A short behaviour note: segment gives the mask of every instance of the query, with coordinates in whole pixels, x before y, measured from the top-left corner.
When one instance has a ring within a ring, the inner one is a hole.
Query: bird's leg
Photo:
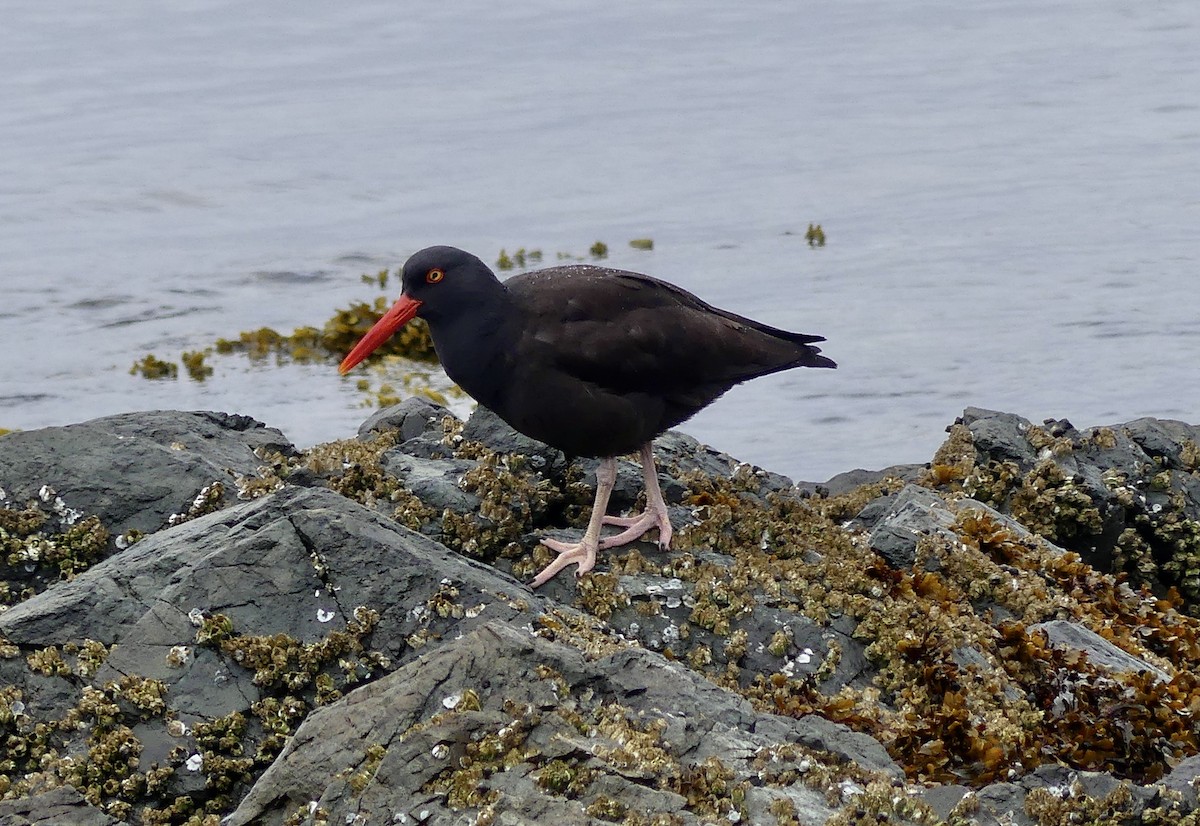
[[[651,443],[647,443],[640,450],[647,504],[645,511],[637,516],[629,517],[604,516],[603,523],[607,525],[616,525],[627,529],[613,536],[606,537],[600,541],[600,549],[606,549],[629,543],[639,538],[652,528],[658,527],[659,531],[658,545],[665,550],[669,547],[673,531],[659,485]]]
[[[597,481],[597,490],[592,512],[586,531],[579,543],[568,543],[550,539],[542,539],[541,543],[559,554],[557,558],[544,568],[530,584],[536,589],[572,563],[578,563],[577,576],[584,574],[594,568],[597,552],[600,546],[600,534],[606,509],[616,478],[616,457],[604,457],[596,471]]]

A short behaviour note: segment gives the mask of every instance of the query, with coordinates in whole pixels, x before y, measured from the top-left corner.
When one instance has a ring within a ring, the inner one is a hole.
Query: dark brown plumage
[[[824,338],[781,330],[712,306],[679,287],[644,275],[588,265],[572,265],[535,271],[500,282],[480,259],[454,247],[430,247],[413,255],[403,267],[401,298],[346,358],[339,369],[344,374],[415,315],[426,319],[441,363],[452,381],[519,431],[573,455],[602,457],[593,523],[579,545],[543,540],[561,554],[534,582],[540,585],[568,564],[579,561],[581,573],[591,568],[597,548],[625,544],[657,525],[662,546],[669,544],[670,526],[658,489],[649,442],[657,435],[691,417],[739,382],[795,367],[837,367],[812,344]],[[603,517],[615,472],[615,455],[641,450],[649,503],[642,517]],[[601,519],[628,528],[616,537],[599,538]]]

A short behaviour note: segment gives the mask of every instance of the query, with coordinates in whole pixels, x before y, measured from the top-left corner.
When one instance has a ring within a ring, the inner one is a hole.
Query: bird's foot
[[[621,527],[627,529],[618,534],[602,538],[599,543],[600,549],[607,549],[630,543],[641,537],[651,529],[657,527],[659,531],[658,546],[664,550],[669,548],[673,530],[665,506],[661,508],[648,507],[642,514],[629,517],[607,516],[603,517],[603,524]]]
[[[594,567],[598,548],[596,543],[581,542],[577,543],[572,543],[551,539],[542,539],[541,543],[560,555],[543,569],[530,583],[531,587],[536,588],[542,585],[571,564],[578,563],[576,577],[581,576],[589,571]]]

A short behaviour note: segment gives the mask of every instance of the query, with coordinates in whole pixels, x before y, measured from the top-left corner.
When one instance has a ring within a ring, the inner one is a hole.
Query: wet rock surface
[[[252,477],[264,462],[257,452],[294,453],[294,448],[281,432],[245,416],[211,412],[152,411],[117,415],[66,427],[11,433],[6,438],[0,470],[0,484],[10,502],[45,501],[51,496],[40,491],[48,485],[67,507],[83,514],[98,516],[114,536],[132,529],[148,534],[167,526],[172,514],[185,514],[201,489],[217,481],[225,485],[221,503],[235,502],[239,477]]]
[[[596,571],[578,580],[566,572],[535,592],[523,582],[550,559],[538,537],[581,534],[590,504],[596,461],[573,459],[515,433],[484,409],[459,423],[434,404],[414,399],[372,416],[355,438],[297,453],[282,434],[244,417],[208,413],[146,412],[0,437],[0,538],[5,552],[0,621],[0,824],[498,823],[663,824],[754,823],[1196,823],[1200,670],[1196,598],[1200,591],[1200,427],[1151,419],[1087,429],[969,408],[932,461],[797,485],[671,432],[655,443],[661,481],[677,533],[670,552],[649,541],[603,553]],[[640,467],[622,460],[612,510],[639,507]]]

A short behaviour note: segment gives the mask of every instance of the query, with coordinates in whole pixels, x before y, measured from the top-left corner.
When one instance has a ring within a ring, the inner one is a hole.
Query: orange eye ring
[[[443,269],[435,268],[428,271],[426,275],[426,283],[433,284],[440,282],[445,276]]]

